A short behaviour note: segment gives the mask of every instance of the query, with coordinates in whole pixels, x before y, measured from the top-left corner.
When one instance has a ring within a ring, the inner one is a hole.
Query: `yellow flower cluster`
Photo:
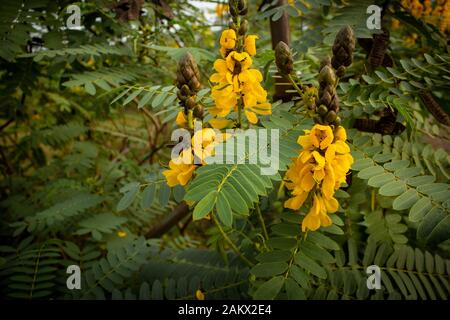
[[[427,0],[402,0],[401,5],[411,13],[414,17],[419,18],[423,18],[427,22],[433,24],[437,26],[441,32],[445,32],[446,30],[450,29],[450,1],[446,0],[439,0],[435,1]]]
[[[207,157],[214,155],[214,147],[226,136],[218,137],[213,128],[204,128],[195,133],[191,140],[191,148],[183,150],[177,158],[169,161],[169,170],[162,171],[164,176],[165,176],[167,183],[171,188],[179,184],[183,186],[189,182],[196,168],[195,159],[196,156],[203,165],[204,161]]]
[[[305,130],[305,135],[299,137],[297,142],[304,148],[288,169],[285,176],[286,186],[291,192],[293,197],[287,200],[284,205],[287,208],[297,210],[301,207],[308,197],[311,192],[312,196],[312,206],[302,223],[302,231],[309,230],[315,231],[322,226],[329,226],[332,222],[327,213],[332,213],[336,212],[339,206],[338,202],[334,197],[335,192],[346,180],[346,175],[350,168],[353,162],[349,147],[345,142],[347,138],[345,129],[339,125],[333,133],[332,126],[316,124],[311,130]]]
[[[211,75],[210,81],[216,84],[212,89],[212,96],[215,103],[215,107],[209,110],[211,114],[220,118],[224,118],[233,110],[237,110],[240,103],[249,122],[254,124],[258,122],[257,114],[263,115],[267,115],[271,114],[271,104],[267,102],[267,93],[262,87],[260,83],[263,79],[261,72],[251,68],[253,62],[251,56],[256,55],[256,35],[247,35],[243,42],[243,47],[244,51],[240,52],[237,50],[238,40],[235,30],[231,29],[223,30],[220,40],[221,49],[220,50],[223,59],[217,59],[214,64],[215,73]]]

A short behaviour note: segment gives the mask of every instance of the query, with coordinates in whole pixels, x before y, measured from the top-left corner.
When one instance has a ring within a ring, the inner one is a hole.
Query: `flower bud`
[[[229,0],[229,9],[231,16],[235,17],[239,15],[244,16],[242,15],[246,15],[248,10],[247,5],[247,1],[245,0]]]
[[[247,20],[243,20],[238,31],[238,34],[241,35],[245,35],[247,33],[248,29],[248,22]]]
[[[330,85],[334,85],[336,82],[336,76],[332,68],[327,65],[325,65],[321,70],[319,76],[319,82],[323,82]]]
[[[275,61],[278,69],[281,74],[290,74],[293,70],[293,63],[292,54],[290,49],[288,45],[282,41],[280,41],[277,45],[275,49]]]
[[[322,116],[324,116],[328,111],[327,107],[326,106],[322,104],[323,105],[320,105],[318,109],[318,113]]]
[[[353,52],[355,48],[355,41],[356,43],[355,36],[353,30],[350,26],[346,26],[341,29],[336,36],[332,49],[333,53],[333,56],[331,61],[333,68],[337,69],[342,66],[348,67],[352,63],[353,57]]]
[[[332,110],[328,112],[325,117],[325,122],[329,124],[333,123],[336,119],[337,116],[336,113]]]

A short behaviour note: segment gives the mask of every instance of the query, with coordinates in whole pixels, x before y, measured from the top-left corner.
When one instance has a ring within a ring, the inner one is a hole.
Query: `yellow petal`
[[[256,54],[256,39],[259,38],[255,35],[247,35],[244,42],[244,49],[248,54],[252,56]]]
[[[213,118],[208,121],[209,123],[212,127],[221,130],[219,129],[223,129],[229,126],[233,121],[225,119],[223,119]]]
[[[347,137],[346,131],[344,127],[340,126],[336,129],[335,134],[335,136],[337,140],[346,141]]]
[[[335,181],[335,177],[333,169],[328,165],[325,168],[325,176],[322,182],[322,189],[321,187],[322,193],[326,199],[330,199],[333,195],[334,193]]]
[[[178,112],[176,119],[176,124],[181,127],[184,127],[186,125],[187,121],[186,116],[185,118],[184,112],[180,111],[181,112]]]
[[[344,142],[340,140],[338,140],[334,143],[336,150],[336,152],[343,154],[351,152],[350,151],[350,149],[348,145]]]
[[[284,203],[284,207],[287,208],[294,210],[297,210],[302,206],[308,195],[308,192],[303,192],[294,197],[289,199]]]
[[[258,119],[255,113],[254,112],[245,110],[245,114],[247,118],[250,123],[255,124],[258,122]]]
[[[326,199],[325,197],[324,202],[325,206],[328,213],[333,213],[337,211],[339,207],[339,204],[337,200],[333,197],[329,198],[331,199]]]

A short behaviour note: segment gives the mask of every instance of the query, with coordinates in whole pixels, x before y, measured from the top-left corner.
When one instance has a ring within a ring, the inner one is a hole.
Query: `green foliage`
[[[204,126],[211,119],[210,108],[214,107],[209,79],[219,52],[219,29],[228,28],[228,16],[214,17],[187,0],[173,1],[145,1],[141,11],[147,13],[135,19],[120,17],[114,5],[101,0],[84,2],[3,0],[0,12],[0,180],[2,223],[0,227],[0,296],[12,299],[194,299],[199,289],[207,299],[449,299],[450,162],[448,128],[435,120],[417,94],[425,88],[448,113],[449,58],[445,35],[424,20],[412,17],[393,0],[387,7],[384,24],[395,18],[401,21],[401,28],[390,30],[389,54],[394,66],[371,69],[359,43],[356,47],[351,64],[337,86],[342,122],[347,131],[354,161],[346,183],[335,193],[340,209],[331,216],[333,224],[313,232],[302,232],[301,223],[312,204],[308,198],[300,210],[293,211],[282,208],[288,195],[283,180],[284,172],[301,149],[296,139],[314,124],[308,107],[294,87],[285,92],[290,96],[276,102],[273,94],[283,83],[275,65],[268,25],[287,15],[290,21],[294,71],[291,75],[300,88],[319,87],[317,72],[322,59],[331,53],[331,43],[342,25],[352,25],[358,38],[370,38],[379,31],[366,29],[367,8],[373,1],[304,0],[275,7],[276,1],[249,1],[249,34],[258,33],[257,54],[252,57],[254,68],[260,68],[273,112],[249,127],[265,136],[263,129],[274,129],[265,140],[258,139],[258,150],[247,151],[256,141],[239,133],[229,139],[245,151],[237,156],[217,145],[216,154],[231,158],[235,163],[212,164],[212,157],[196,169],[188,185],[169,188],[163,173],[170,161],[175,118],[181,109],[175,85],[177,60],[189,51],[199,66],[202,87],[194,101],[204,109]],[[359,132],[351,128],[356,119],[378,121],[386,111],[393,111],[397,122],[408,127],[405,132],[386,135]],[[83,28],[76,30],[66,27],[67,6],[74,3],[81,8]],[[269,140],[278,133],[278,169],[268,175],[262,174],[269,166],[258,156],[273,154],[276,150]],[[382,290],[368,290],[366,267],[374,264],[381,268]],[[71,264],[81,267],[82,290],[67,290],[67,269]],[[405,44],[412,32],[419,34],[416,44]],[[228,117],[234,121],[240,115],[233,109]],[[153,240],[155,232],[163,235]]]
[[[380,195],[384,196],[393,197],[392,208],[399,211],[409,210],[409,220],[418,223],[417,232],[417,238],[429,242],[440,242],[448,238],[448,225],[449,221],[448,209],[450,204],[448,198],[450,194],[449,184],[436,182],[434,176],[425,175],[423,169],[410,163],[407,157],[403,157],[402,149],[404,146],[402,140],[396,138],[392,145],[392,138],[383,137],[383,143],[377,143],[373,146],[373,139],[379,139],[379,136],[374,136],[355,134],[352,138],[353,155],[355,159],[352,170],[359,171],[358,177],[367,180],[368,185],[377,188]]]

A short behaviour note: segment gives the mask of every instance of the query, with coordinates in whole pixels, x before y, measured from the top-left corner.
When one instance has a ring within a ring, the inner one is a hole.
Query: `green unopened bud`
[[[277,45],[275,49],[275,61],[278,69],[280,73],[285,74],[290,74],[293,70],[293,60],[291,51],[288,45],[282,41],[280,41]]]
[[[248,22],[247,20],[243,20],[243,22],[242,22],[238,31],[238,34],[241,35],[245,35],[247,33],[248,29]]]
[[[235,22],[231,21],[229,24],[229,29],[232,29],[236,31],[237,30],[237,26]]]
[[[333,70],[330,66],[326,65],[321,69],[319,76],[319,82],[323,82],[330,85],[334,85],[336,81],[336,76]]]
[[[186,101],[185,103],[187,108],[190,110],[194,109],[194,108],[196,105],[195,97],[194,96],[190,96]]]
[[[325,116],[323,115],[327,114],[328,110],[326,106],[324,105],[320,105],[318,109],[318,113],[322,116]]]
[[[341,118],[338,116],[337,116],[334,122],[334,125],[337,127],[341,125]]]
[[[197,118],[203,118],[204,110],[202,106],[198,104],[197,104],[194,109],[194,116]]]
[[[322,119],[319,115],[315,115],[313,118],[314,122],[317,124],[324,124]]]
[[[336,76],[340,78],[341,78],[345,75],[346,69],[346,67],[342,65],[336,70]]]
[[[336,119],[337,116],[336,113],[332,110],[328,112],[325,117],[325,122],[327,122],[329,124],[333,123]]]
[[[191,92],[189,86],[187,84],[183,84],[181,88],[181,93],[186,96],[190,95]]]

